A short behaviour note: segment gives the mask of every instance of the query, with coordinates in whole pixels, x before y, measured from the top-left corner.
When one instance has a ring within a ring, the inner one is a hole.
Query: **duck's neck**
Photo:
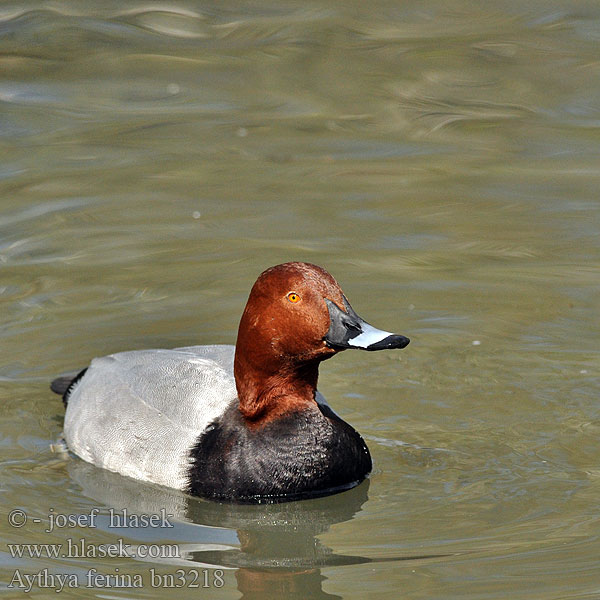
[[[234,363],[234,372],[239,402],[239,408],[242,415],[250,424],[260,425],[289,412],[302,410],[316,406],[314,399],[317,387],[318,373],[318,361],[298,364],[281,363],[267,366],[259,361],[253,362],[241,353],[236,352]]]

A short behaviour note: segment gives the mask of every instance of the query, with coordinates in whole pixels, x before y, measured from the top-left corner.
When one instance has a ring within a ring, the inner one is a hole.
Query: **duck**
[[[252,287],[239,324],[236,345],[204,345],[175,348],[125,351],[93,359],[87,368],[53,379],[50,389],[63,397],[65,412],[63,435],[67,448],[84,461],[131,478],[176,489],[191,495],[215,501],[247,504],[274,503],[323,496],[347,490],[361,483],[372,471],[372,460],[367,446],[360,434],[332,410],[317,388],[319,364],[348,349],[372,351],[406,348],[409,338],[373,327],[356,314],[336,280],[323,268],[306,262],[290,262],[274,266],[261,273]]]

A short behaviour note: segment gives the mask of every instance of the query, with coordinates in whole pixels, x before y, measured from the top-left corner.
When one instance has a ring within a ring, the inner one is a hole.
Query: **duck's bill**
[[[407,337],[380,330],[370,325],[356,314],[344,295],[343,300],[346,311],[341,310],[336,304],[329,299],[325,299],[330,315],[330,326],[324,340],[329,347],[336,349],[346,349],[353,348],[371,351],[389,349],[400,349],[406,347],[410,341]]]

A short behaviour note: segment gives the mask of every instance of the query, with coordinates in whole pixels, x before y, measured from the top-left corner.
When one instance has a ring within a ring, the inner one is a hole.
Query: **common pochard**
[[[292,262],[275,266],[263,272],[254,284],[240,322],[236,346],[214,345],[122,352],[92,360],[90,366],[74,376],[59,377],[52,382],[51,389],[62,395],[66,408],[63,436],[70,450],[86,461],[130,477],[182,490],[188,493],[215,500],[254,503],[294,500],[339,492],[357,485],[371,472],[372,464],[369,451],[361,436],[331,410],[317,389],[319,363],[346,349],[380,350],[406,347],[410,339],[374,328],[356,314],[333,277],[322,268],[308,263]]]

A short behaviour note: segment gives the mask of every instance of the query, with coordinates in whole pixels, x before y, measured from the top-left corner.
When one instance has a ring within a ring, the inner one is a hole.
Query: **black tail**
[[[80,371],[68,373],[53,380],[51,383],[50,387],[52,391],[62,396],[63,401],[66,407],[69,394],[76,383],[79,382],[87,370],[87,367]]]
[[[64,394],[70,385],[77,376],[78,372],[73,372],[68,374],[61,376],[55,379],[51,382],[50,389],[57,394],[62,395]]]

